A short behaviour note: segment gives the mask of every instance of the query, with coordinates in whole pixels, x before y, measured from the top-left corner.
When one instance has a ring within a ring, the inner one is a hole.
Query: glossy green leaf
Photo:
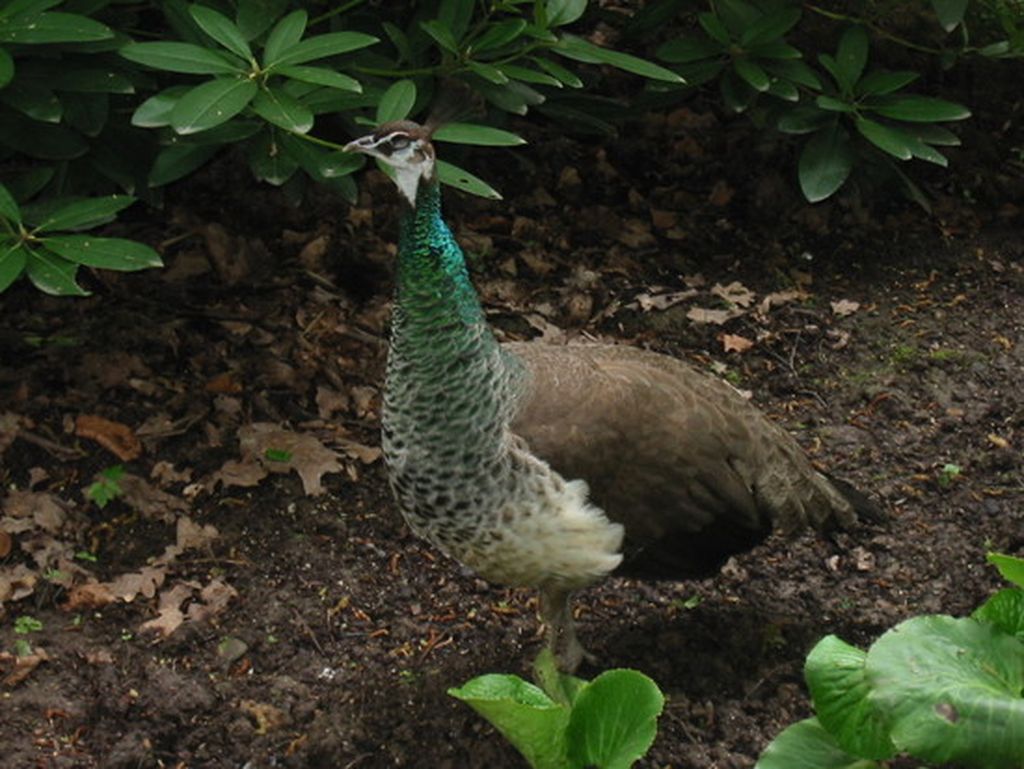
[[[52,160],[68,160],[83,156],[89,151],[89,144],[82,136],[63,125],[57,125],[30,120],[5,108],[0,113],[0,143],[30,157]]]
[[[285,66],[277,68],[277,73],[290,78],[304,82],[357,93],[362,93],[362,86],[356,79],[333,70],[321,67],[305,66]]]
[[[472,61],[468,61],[466,65],[470,71],[488,81],[497,85],[503,85],[509,82],[509,78],[498,67],[488,64]]]
[[[897,128],[884,125],[863,117],[858,117],[855,122],[857,130],[866,139],[883,151],[900,160],[909,160],[913,155],[909,137]]]
[[[941,25],[946,32],[950,32],[963,22],[965,12],[968,4],[968,0],[932,0],[932,5],[935,12]]]
[[[23,272],[27,261],[28,251],[19,243],[5,243],[0,246],[0,293],[6,290]]]
[[[1007,580],[1020,587],[1024,587],[1024,559],[993,552],[986,554],[986,560],[991,564],[995,565],[1001,575]]]
[[[714,40],[705,38],[692,38],[681,37],[670,40],[658,47],[656,55],[659,59],[671,63],[686,63],[723,55],[725,51],[722,45]]]
[[[43,248],[35,248],[28,251],[25,268],[29,278],[36,288],[45,293],[60,296],[86,296],[91,294],[76,283],[76,275],[79,268],[78,264],[70,262]]]
[[[1018,769],[1024,748],[1024,643],[991,625],[973,619],[931,615],[908,619],[883,635],[870,649],[865,669],[873,702],[888,716],[893,744],[920,759],[940,764],[949,762],[990,769]]]
[[[516,65],[506,64],[501,64],[499,68],[502,73],[509,79],[513,79],[528,83],[559,88],[563,88],[563,83],[552,75]]]
[[[298,162],[283,147],[276,139],[276,131],[269,128],[262,132],[258,139],[247,147],[247,156],[253,175],[260,180],[276,186],[280,186],[289,180],[298,169]]]
[[[583,62],[606,64],[651,79],[675,83],[682,83],[683,79],[672,71],[646,60],[621,52],[603,48],[581,38],[566,34],[551,50],[565,57]]]
[[[206,144],[178,143],[167,147],[160,151],[155,159],[148,178],[150,187],[159,187],[185,177],[203,165],[221,149],[220,145]]]
[[[325,181],[336,180],[350,175],[364,166],[366,161],[366,156],[338,151],[325,153],[318,165],[319,178]]]
[[[714,40],[725,47],[729,47],[732,42],[730,35],[719,17],[709,11],[698,14],[698,22],[710,38]]]
[[[541,689],[515,676],[491,674],[474,678],[461,687],[449,689],[448,694],[467,704],[486,719],[520,751],[534,769],[567,769],[565,730],[569,721],[569,709],[552,701]]]
[[[433,136],[434,140],[454,143],[487,146],[516,146],[525,144],[525,140],[511,132],[487,126],[464,123],[446,123],[436,130]]]
[[[833,112],[852,113],[856,111],[855,105],[847,101],[838,99],[827,95],[820,95],[815,100],[815,105],[820,109]]]
[[[773,79],[770,84],[767,93],[789,102],[795,103],[799,101],[800,97],[799,91],[793,84],[786,80],[778,79]]]
[[[130,79],[121,73],[109,70],[77,68],[62,73],[52,84],[53,88],[60,91],[68,91],[84,93],[97,93],[130,94],[134,92],[134,85]]]
[[[853,156],[846,133],[834,124],[815,133],[809,140],[801,153],[798,165],[798,176],[802,192],[807,200],[813,203],[826,199],[839,189],[849,176],[853,163]]]
[[[478,177],[450,163],[439,159],[435,162],[439,180],[443,183],[471,194],[499,201],[502,197],[499,192]]]
[[[313,112],[301,102],[291,96],[280,88],[271,86],[264,89],[260,89],[251,102],[251,106],[254,112],[265,120],[288,131],[304,134],[312,128],[314,121]]]
[[[971,112],[964,106],[933,97],[913,95],[887,97],[886,103],[881,103],[872,107],[873,111],[886,117],[911,122],[957,121],[965,119],[971,116]]]
[[[93,94],[65,93],[62,98],[65,109],[64,116],[64,122],[70,127],[82,134],[91,138],[97,138],[106,125],[109,117],[109,96],[105,94]]]
[[[134,62],[162,70],[188,74],[228,74],[245,72],[245,65],[240,61],[215,51],[189,43],[177,42],[145,42],[129,44],[119,49],[120,55]]]
[[[281,52],[274,60],[268,62],[267,67],[278,67],[288,65],[300,64],[319,59],[346,53],[372,45],[378,41],[377,37],[357,32],[335,32],[312,37],[302,41]]]
[[[5,185],[0,182],[0,216],[9,221],[18,224],[22,222],[19,206]]]
[[[180,98],[172,110],[170,125],[178,133],[184,135],[201,132],[225,123],[240,112],[253,100],[259,89],[255,82],[247,78],[225,77],[208,81],[190,90]]]
[[[476,0],[441,0],[437,5],[437,18],[451,33],[457,41],[461,41],[468,31],[477,4]]]
[[[155,128],[169,125],[172,111],[180,98],[191,89],[188,85],[180,85],[171,87],[147,99],[137,107],[131,118],[131,124],[142,128]]]
[[[119,271],[133,271],[162,266],[163,262],[157,252],[145,244],[125,239],[96,237],[85,235],[50,236],[44,240],[45,247],[67,260],[88,266]]]
[[[902,132],[909,137],[910,146],[913,157],[938,165],[944,168],[948,166],[948,159],[940,152],[933,147],[925,143],[907,131]]]
[[[252,59],[252,53],[247,41],[238,26],[228,18],[214,9],[199,4],[195,4],[189,7],[189,12],[200,28],[215,41],[245,61]]]
[[[769,72],[780,77],[814,90],[820,90],[822,86],[821,82],[815,71],[804,62],[799,60],[773,60],[769,61],[760,61],[761,65]]]
[[[733,60],[733,69],[735,73],[749,85],[757,91],[762,92],[767,91],[770,85],[770,80],[766,72],[756,63],[744,57],[739,57]]]
[[[81,199],[60,207],[46,215],[41,221],[35,222],[37,232],[42,233],[65,230],[88,229],[114,220],[117,213],[133,204],[136,198],[125,195],[112,195],[106,197]]]
[[[928,144],[940,146],[960,146],[961,142],[959,137],[951,131],[945,127],[929,123],[913,123],[904,125],[904,130],[914,135],[922,141]]]
[[[527,22],[521,18],[505,20],[487,27],[482,34],[471,43],[472,52],[477,53],[499,48],[506,45],[519,37],[527,27]]]
[[[7,88],[0,91],[0,100],[14,109],[32,119],[48,123],[60,123],[64,113],[64,107],[58,97],[50,88],[34,83],[17,80]]]
[[[1024,641],[1024,590],[1017,588],[1006,588],[992,596],[972,614],[973,618],[992,624],[1004,632],[1016,636],[1019,640]]]
[[[570,24],[578,20],[586,10],[588,0],[546,0],[546,15],[548,26],[552,28]]]
[[[405,119],[410,113],[416,101],[417,89],[414,81],[408,79],[396,81],[383,94],[377,107],[376,120],[378,124]]]
[[[271,27],[281,16],[288,7],[288,0],[238,0],[236,19],[238,27],[246,40],[250,41],[258,37]]]
[[[818,642],[806,659],[804,671],[818,720],[845,751],[865,758],[882,759],[894,756],[895,750],[888,736],[888,728],[881,714],[868,698],[869,690],[864,670],[867,652],[844,642],[832,634]]]
[[[437,43],[443,49],[451,53],[458,53],[458,44],[456,40],[449,29],[439,21],[437,19],[420,22],[420,28]]]
[[[849,27],[841,36],[835,59],[836,66],[841,77],[841,84],[844,91],[851,90],[856,82],[860,79],[867,61],[869,42],[867,31],[860,25]]]
[[[47,12],[39,14],[27,14],[6,19],[0,27],[0,42],[9,43],[33,44],[90,42],[110,39],[114,37],[113,31],[105,25],[82,15],[62,12]]]
[[[548,59],[538,57],[531,59],[535,64],[546,72],[559,80],[565,85],[571,88],[581,88],[583,83],[576,74],[559,64]]]
[[[750,46],[775,40],[783,36],[798,23],[801,17],[801,11],[799,7],[787,6],[783,5],[766,14],[745,29],[740,38],[740,45],[746,48]]]
[[[664,697],[651,679],[636,670],[608,670],[580,689],[573,704],[566,732],[569,758],[577,767],[597,766],[603,769],[628,769],[647,752],[653,742],[657,729],[657,720],[664,706]]]
[[[856,92],[865,95],[880,95],[889,94],[899,90],[918,79],[920,74],[910,71],[875,71],[866,75],[857,83]]]
[[[10,83],[13,78],[15,70],[13,58],[5,48],[0,47],[0,89],[4,88]]]
[[[263,53],[263,60],[264,66],[279,59],[283,53],[296,45],[301,39],[305,31],[308,20],[308,16],[305,10],[297,10],[282,18],[274,27],[268,36]]]
[[[735,112],[740,113],[750,108],[756,99],[759,92],[748,84],[731,70],[727,70],[719,82],[720,92],[727,107]]]
[[[800,50],[792,46],[781,41],[768,41],[766,42],[752,45],[747,48],[747,52],[750,56],[761,59],[799,60],[802,56]]]
[[[756,763],[754,769],[879,769],[879,763],[851,755],[838,746],[834,739],[821,725],[817,719],[812,718],[798,722],[788,727],[769,744]]]

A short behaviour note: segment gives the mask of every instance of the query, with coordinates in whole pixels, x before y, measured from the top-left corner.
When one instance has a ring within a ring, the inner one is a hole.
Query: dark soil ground
[[[89,300],[55,300],[20,286],[0,298],[0,434],[4,599],[0,651],[28,641],[38,667],[16,671],[11,654],[0,658],[0,741],[5,769],[37,767],[523,767],[496,732],[445,690],[487,671],[527,674],[540,645],[533,593],[490,586],[411,536],[390,501],[376,447],[396,209],[390,184],[375,172],[363,175],[359,206],[323,199],[293,210],[226,161],[176,191],[165,213],[129,225],[130,234],[160,246],[169,268],[161,274],[93,276]],[[597,336],[665,351],[727,377],[797,436],[818,463],[871,495],[892,514],[890,526],[771,542],[729,563],[717,579],[651,585],[613,579],[582,594],[577,602],[581,637],[606,667],[635,667],[656,679],[668,698],[657,741],[642,767],[747,769],[775,733],[810,712],[801,674],[805,652],[825,633],[865,646],[897,621],[922,612],[968,613],[1000,584],[985,551],[1024,553],[1024,247],[1014,194],[1023,187],[1000,124],[977,123],[991,156],[959,155],[955,174],[934,176],[935,214],[881,201],[870,210],[851,197],[817,207],[802,205],[790,180],[791,157],[756,143],[748,128],[694,107],[647,120],[618,143],[574,142],[531,133],[532,149],[479,153],[461,159],[507,195],[500,203],[448,195],[450,219],[467,249],[492,321],[507,338]],[[102,508],[84,494],[99,471],[123,464],[122,495]],[[42,627],[18,635],[17,617],[33,617]]]

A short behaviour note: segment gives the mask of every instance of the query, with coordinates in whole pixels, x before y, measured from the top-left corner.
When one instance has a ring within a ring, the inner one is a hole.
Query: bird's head
[[[420,183],[433,181],[435,173],[435,153],[429,129],[414,122],[402,120],[382,124],[372,133],[348,143],[343,149],[348,152],[359,152],[376,158],[394,169],[396,183],[401,193],[415,208],[416,196]]]

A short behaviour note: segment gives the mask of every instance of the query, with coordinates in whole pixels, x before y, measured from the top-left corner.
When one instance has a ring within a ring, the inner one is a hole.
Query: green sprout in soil
[[[14,631],[16,634],[25,635],[35,632],[41,631],[44,627],[42,622],[29,615],[22,615],[17,617],[14,623]]]
[[[754,769],[879,769],[899,754],[934,764],[953,764],[980,769],[1020,769],[1024,748],[1024,559],[992,553],[987,557],[1013,585],[994,594],[969,617],[930,615],[912,617],[889,630],[865,651],[831,635],[821,640],[806,658],[805,675],[817,717],[795,723],[778,735],[763,753]]]
[[[100,472],[96,481],[87,488],[85,496],[102,509],[113,500],[120,496],[123,492],[118,482],[125,472],[122,465],[115,465],[107,468]]]
[[[663,710],[664,698],[658,687],[650,678],[635,670],[621,669],[605,671],[590,682],[558,673],[552,653],[546,649],[537,660],[535,673],[543,688],[512,675],[489,674],[475,678],[461,687],[449,689],[450,695],[466,703],[494,725],[519,751],[534,769],[628,769],[649,750],[656,734],[658,717]]]
[[[938,474],[937,481],[940,487],[945,489],[950,487],[954,481],[958,479],[962,472],[962,468],[958,465],[954,463],[946,463],[942,468]]]

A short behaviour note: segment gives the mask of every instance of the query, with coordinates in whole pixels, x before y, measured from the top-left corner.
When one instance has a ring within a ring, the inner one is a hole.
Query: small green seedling
[[[42,622],[31,616],[27,615],[22,615],[17,617],[14,623],[14,632],[21,635],[26,635],[35,632],[41,631],[44,627]]]
[[[512,675],[491,674],[475,678],[459,688],[449,689],[448,694],[466,703],[494,725],[519,751],[534,769],[582,769],[587,766],[602,769],[628,769],[648,751],[656,735],[658,717],[663,710],[664,698],[656,683],[636,670],[620,669],[605,671],[590,682],[558,673],[551,653],[547,650],[538,658],[535,673],[543,688]]]
[[[82,550],[75,553],[74,557],[78,560],[94,563],[98,562],[98,557],[94,554],[89,551]]]
[[[292,452],[282,449],[269,448],[265,450],[265,457],[268,461],[279,462],[287,462],[291,461],[293,455]]]
[[[115,499],[124,493],[118,482],[124,474],[124,468],[119,464],[105,469],[99,473],[97,480],[88,487],[85,493],[86,497],[102,509]]]
[[[941,488],[949,488],[960,476],[962,472],[962,468],[958,465],[954,463],[946,463],[941,469],[938,476],[938,483]]]
[[[981,769],[1021,769],[1024,745],[1024,559],[991,553],[988,558],[1015,587],[1000,590],[968,617],[927,615],[910,618],[885,633],[866,652],[831,635],[821,640],[808,656],[804,671],[817,717],[793,724],[776,737],[761,756],[754,769],[879,769],[899,754],[936,764],[954,764]]]

